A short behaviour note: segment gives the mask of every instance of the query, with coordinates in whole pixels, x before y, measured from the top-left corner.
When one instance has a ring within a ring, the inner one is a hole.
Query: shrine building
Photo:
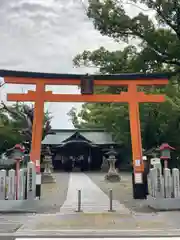
[[[79,171],[97,171],[101,169],[102,165],[105,160],[105,156],[107,157],[105,153],[109,150],[112,145],[118,154],[120,146],[114,142],[111,134],[101,129],[96,129],[92,130],[88,129],[53,129],[50,134],[47,135],[42,142],[42,149],[49,147],[51,151],[52,157],[52,163],[55,170],[73,171],[75,169],[79,169]],[[117,154],[117,165],[119,161]]]

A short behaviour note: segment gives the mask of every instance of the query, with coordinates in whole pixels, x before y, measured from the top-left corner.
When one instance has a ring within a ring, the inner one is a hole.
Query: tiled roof
[[[60,144],[68,138],[72,136],[74,133],[79,132],[81,136],[85,138],[91,142],[95,144],[113,144],[112,135],[102,130],[77,130],[75,129],[71,130],[67,129],[69,130],[54,130],[52,131],[56,134],[51,134],[47,135],[43,141],[42,140],[42,144],[47,145],[58,145]]]

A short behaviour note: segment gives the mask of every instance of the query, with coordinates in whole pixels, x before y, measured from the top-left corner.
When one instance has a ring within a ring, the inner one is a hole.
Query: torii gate
[[[148,95],[143,92],[138,92],[137,87],[138,86],[164,85],[168,84],[168,78],[166,74],[161,74],[157,73],[151,74],[128,74],[106,75],[91,75],[90,77],[94,79],[94,86],[128,86],[128,92],[122,92],[119,94],[92,94],[88,95],[80,94],[54,94],[50,91],[45,90],[46,85],[81,85],[81,79],[86,76],[82,75],[70,74],[61,74],[39,73],[14,71],[0,70],[0,76],[4,78],[5,83],[16,84],[27,84],[36,85],[36,90],[24,94],[20,93],[16,94],[7,94],[7,101],[25,101],[29,102],[31,101],[35,103],[34,110],[34,116],[32,136],[32,141],[30,157],[31,160],[36,163],[36,169],[38,174],[40,175],[40,162],[41,148],[42,134],[44,111],[44,103],[47,102],[117,102],[129,103],[129,113],[131,136],[132,147],[133,167],[134,171],[133,190],[134,198],[139,199],[145,198],[143,179],[144,166],[142,158],[142,147],[139,112],[139,103],[148,102],[162,102],[166,100],[164,95]]]

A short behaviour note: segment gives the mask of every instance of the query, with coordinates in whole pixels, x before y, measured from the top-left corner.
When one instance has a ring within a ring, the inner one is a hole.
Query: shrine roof
[[[105,131],[102,129],[54,129],[53,131],[52,129],[52,134],[48,134],[42,142],[43,145],[59,145],[66,141],[68,139],[72,137],[75,133],[79,133],[80,137],[84,138],[88,141],[94,144],[100,144],[98,145],[105,144],[115,144],[112,138],[112,134]]]
[[[18,77],[31,78],[56,79],[70,79],[75,80],[80,79],[86,76],[87,76],[87,74],[69,74],[51,73],[31,72],[25,71],[5,70],[0,70],[0,77]],[[90,76],[94,78],[96,80],[141,80],[162,79],[166,79],[177,73],[122,73],[120,74],[105,74],[107,75],[96,74],[88,75]]]

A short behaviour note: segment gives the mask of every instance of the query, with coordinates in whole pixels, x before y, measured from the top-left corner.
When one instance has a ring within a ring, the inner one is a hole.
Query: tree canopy
[[[27,146],[30,147],[32,135],[33,113],[34,110],[33,107],[22,103],[15,103],[17,104],[7,106],[2,101],[1,105],[0,120],[0,153],[1,153],[12,147],[16,144],[19,143],[28,142]],[[51,126],[50,124],[52,117],[49,112],[45,112],[44,116],[43,137],[44,138],[51,130]]]
[[[112,51],[107,50],[103,46],[94,51],[85,51],[77,55],[74,59],[74,64],[76,67],[83,66],[92,66],[97,68],[99,72],[104,74],[123,73],[142,72],[146,73],[151,72],[179,72],[180,68],[180,0],[130,0],[126,1],[116,0],[89,0],[89,5],[87,11],[87,15],[93,22],[94,26],[101,34],[109,37],[119,43],[119,49]],[[140,105],[141,128],[143,148],[148,149],[156,146],[164,142],[167,142],[178,149],[180,145],[179,132],[180,134],[180,91],[179,74],[177,74],[169,80],[171,81],[165,89],[155,88],[143,88],[144,91],[153,93],[164,92],[167,97],[166,102],[158,104],[154,103],[151,104],[147,103]],[[79,113],[74,108],[69,113],[72,119],[73,124],[77,127],[101,127],[113,133],[115,141],[123,143],[125,148],[130,149],[130,136],[128,108],[127,104],[103,103],[104,104],[97,103],[95,104],[85,103]],[[97,92],[108,93],[115,93],[125,90],[122,88],[103,87],[95,89]],[[127,4],[138,9],[137,14],[134,16],[127,11]],[[120,49],[122,40],[126,43],[126,48]]]

